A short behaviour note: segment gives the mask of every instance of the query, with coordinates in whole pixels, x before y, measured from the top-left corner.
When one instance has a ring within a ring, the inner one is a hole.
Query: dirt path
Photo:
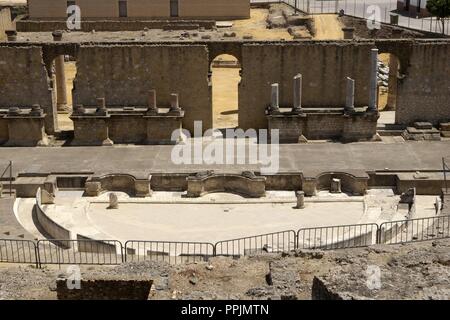
[[[336,40],[343,39],[343,35],[342,26],[338,19],[337,15],[331,14],[325,14],[321,15],[314,15],[314,21],[316,30],[316,34],[313,39],[320,40]]]
[[[288,39],[292,39],[292,37],[289,33],[286,28],[274,29],[266,29],[266,22],[268,14],[268,9],[253,9],[250,11],[251,19],[234,20],[232,30],[236,33],[238,38],[239,38],[245,35],[252,35],[254,40],[273,40]]]

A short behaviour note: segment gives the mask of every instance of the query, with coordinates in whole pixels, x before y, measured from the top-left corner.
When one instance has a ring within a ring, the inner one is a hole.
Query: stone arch
[[[208,81],[210,88],[212,107],[212,127],[216,129],[236,128],[238,125],[239,93],[239,88],[242,77],[242,70],[241,63],[236,56],[228,54],[222,54],[215,57],[214,58],[209,66]]]

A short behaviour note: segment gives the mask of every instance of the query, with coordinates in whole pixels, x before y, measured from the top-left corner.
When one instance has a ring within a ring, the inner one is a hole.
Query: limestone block
[[[171,141],[172,133],[176,130],[180,130],[182,127],[182,120],[184,116],[184,111],[180,111],[179,115],[168,115],[164,114],[156,116],[143,116],[147,121],[147,135],[146,144],[176,144],[177,141]]]
[[[45,115],[40,116],[24,115],[8,115],[4,118],[7,122],[8,126],[8,141],[6,142],[6,146],[43,146],[48,145],[48,141],[47,136],[45,132],[44,117]]]
[[[306,179],[302,181],[302,188],[305,193],[306,196],[313,196],[317,194],[316,181],[316,179]]]
[[[85,195],[88,196],[99,196],[101,192],[102,189],[101,182],[97,181],[87,181],[85,184]]]
[[[150,180],[136,180],[135,183],[135,195],[138,197],[144,197],[151,196],[152,192],[150,184]]]
[[[41,204],[54,204],[55,198],[54,194],[49,193],[47,190],[43,189],[41,189]]]
[[[87,146],[94,145],[98,145],[109,146],[113,144],[113,141],[109,137],[109,132],[108,125],[107,121],[109,117],[83,116],[75,116],[73,115],[70,117],[74,124],[74,140],[72,141],[72,145],[83,145]]]

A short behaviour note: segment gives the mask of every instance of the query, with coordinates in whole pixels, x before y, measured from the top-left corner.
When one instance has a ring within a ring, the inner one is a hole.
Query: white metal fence
[[[397,0],[284,0],[280,1],[260,0],[251,0],[251,3],[269,3],[284,2],[299,10],[309,14],[316,14],[339,13],[342,9],[345,15],[372,20],[383,23],[390,23],[391,19],[390,14],[398,14],[398,26],[424,31],[438,33],[443,33],[443,27],[445,35],[450,35],[450,19],[445,20],[444,27],[441,22],[436,17],[416,18],[411,16],[406,13],[397,13]]]

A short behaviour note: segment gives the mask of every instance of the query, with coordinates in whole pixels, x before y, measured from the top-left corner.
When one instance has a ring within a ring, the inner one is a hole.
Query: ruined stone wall
[[[53,99],[52,91],[50,87],[50,83],[42,57],[42,49],[36,46],[22,47],[18,47],[0,46],[0,107],[5,108],[13,107],[26,108],[30,108],[34,104],[40,104],[46,114],[45,123],[47,133],[53,133],[56,127],[56,119],[53,117],[55,105]]]
[[[435,124],[441,121],[450,120],[450,41],[424,41],[416,40],[412,45],[409,60],[409,65],[405,66],[406,72],[405,77],[399,80],[398,91],[396,117],[396,123],[403,124],[411,124],[415,121],[421,120],[431,122]]]
[[[95,106],[97,97],[105,97],[107,107],[140,106],[147,106],[149,90],[155,89],[157,93],[157,101],[158,107],[170,107],[170,93],[178,93],[181,107],[186,111],[183,126],[189,130],[193,130],[194,120],[202,120],[204,128],[210,128],[212,123],[211,93],[207,77],[209,68],[207,47],[203,45],[178,45],[118,46],[100,46],[81,46],[78,53],[77,66],[76,88],[74,92],[74,104],[82,104],[86,106]]]
[[[367,106],[369,97],[370,49],[374,47],[370,42],[357,43],[343,42],[305,42],[299,43],[273,44],[244,44],[242,48],[242,78],[239,89],[239,126],[246,129],[251,128],[267,128],[267,122],[264,112],[266,106],[270,105],[270,83],[280,83],[280,106],[293,107],[293,77],[298,73],[303,74],[303,91],[302,98],[304,107],[344,107],[345,101],[346,76],[352,77],[355,81],[355,106]]]

